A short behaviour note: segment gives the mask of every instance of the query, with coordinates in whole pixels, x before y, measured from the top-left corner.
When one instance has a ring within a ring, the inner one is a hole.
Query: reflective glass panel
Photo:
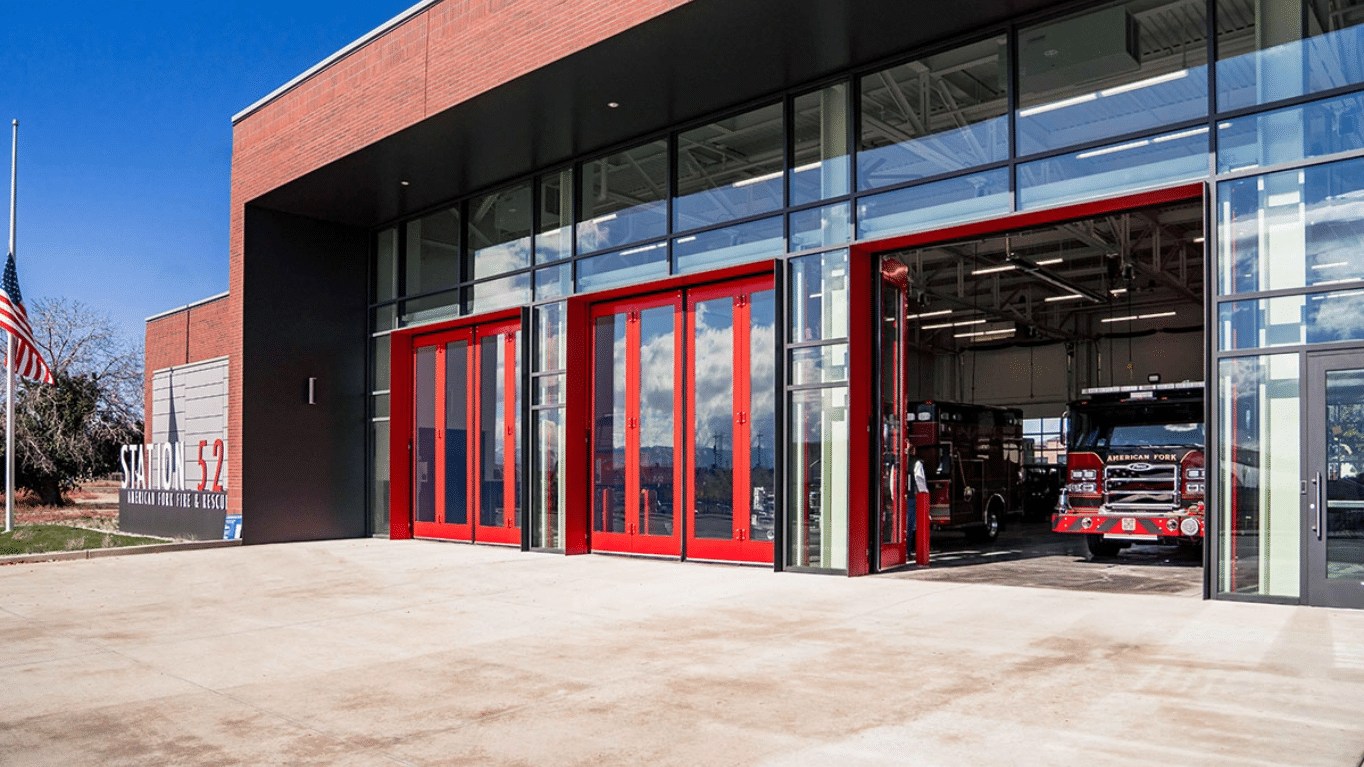
[[[844,202],[828,206],[790,213],[790,244],[789,248],[790,252],[847,244],[851,239],[851,204]]]
[[[734,332],[734,300],[730,295],[695,303],[693,314],[695,333],[694,414],[693,498],[695,537],[725,540],[733,538],[734,502],[735,407]]]
[[[372,416],[379,418],[387,418],[390,414],[390,394],[377,394],[372,396]]]
[[[669,166],[666,141],[659,140],[582,164],[580,181],[582,211],[576,228],[577,246],[580,253],[584,253],[623,246],[631,243],[663,236],[667,231],[667,178]]]
[[[391,338],[387,335],[372,338],[372,391],[384,391],[389,389],[391,368],[390,358],[391,348]]]
[[[372,534],[384,536],[388,535],[390,522],[390,423],[385,420],[371,422],[370,435],[372,460],[370,470],[370,503]]]
[[[539,196],[539,209],[540,219],[534,247],[536,263],[547,263],[572,256],[571,242],[572,207],[571,200],[573,186],[571,169],[566,169],[540,177]]]
[[[939,181],[862,198],[859,203],[857,222],[858,239],[867,239],[938,228],[952,224],[1007,214],[1010,210],[1009,175],[1006,168],[968,176]]]
[[[1219,484],[1217,576],[1217,591],[1227,593],[1297,597],[1300,586],[1300,545],[1301,507],[1299,358],[1295,353],[1222,360],[1219,366],[1219,402],[1222,423],[1218,435],[1220,463],[1217,480]]]
[[[532,215],[532,197],[531,184],[526,182],[473,198],[469,202],[469,216],[468,237],[473,280],[525,268],[530,262]]]
[[[506,388],[504,384],[506,367],[509,362],[506,353],[507,345],[502,334],[482,337],[478,342],[479,363],[479,427],[477,435],[480,469],[477,480],[479,484],[479,525],[501,527],[505,525],[507,511],[504,490],[506,464],[505,443]]]
[[[1006,38],[997,37],[913,61],[861,78],[861,130],[857,159],[858,185],[861,190],[901,183],[1007,159],[1008,151]]]
[[[675,487],[674,465],[675,459],[674,428],[674,387],[675,335],[673,306],[663,306],[641,310],[638,315],[640,324],[638,425],[639,437],[638,464],[641,508],[639,530],[642,535],[671,536],[673,532]]]
[[[549,298],[555,298],[572,294],[572,266],[568,263],[564,263],[536,270],[534,274],[534,290],[536,299],[541,300]]]
[[[563,409],[555,408],[534,411],[532,425],[535,442],[532,454],[534,465],[531,478],[532,512],[536,521],[532,529],[532,548],[563,548],[564,511],[566,507],[565,480],[561,467],[562,456],[566,455],[566,433],[563,422]]]
[[[592,500],[593,532],[626,532],[626,452],[627,404],[626,389],[627,367],[627,314],[619,313],[598,318],[594,321],[594,354],[593,453],[592,459],[593,489]]]
[[[563,369],[565,365],[566,336],[564,303],[542,305],[533,310],[534,344],[534,359],[533,372],[540,373]]]
[[[416,435],[413,446],[414,519],[418,522],[434,522],[436,506],[435,500],[436,464],[436,364],[437,352],[435,347],[421,347],[416,352],[414,391],[414,416]]]
[[[674,202],[674,231],[682,231],[780,209],[784,203],[784,138],[782,105],[774,104],[677,134],[677,196]]]
[[[655,278],[668,275],[667,244],[661,242],[588,258],[578,261],[578,291],[587,291],[633,283],[642,283]]]
[[[789,261],[789,341],[794,343],[845,338],[848,333],[848,251],[840,250],[796,258]]]
[[[751,501],[749,527],[752,540],[771,540],[775,537],[776,467],[778,448],[776,441],[776,362],[778,339],[776,328],[776,309],[775,290],[765,290],[750,295],[749,338],[749,449]]]
[[[469,313],[473,314],[491,311],[529,303],[530,299],[530,284],[532,275],[527,272],[474,284],[469,288],[470,302]]]
[[[742,263],[768,258],[780,257],[786,250],[781,216],[685,236],[674,240],[673,252],[677,273],[695,272],[726,265]]]
[[[456,317],[462,315],[461,291],[456,289],[403,302],[403,313],[401,319],[403,326]]]
[[[849,143],[849,83],[839,83],[794,98],[793,167],[790,177],[790,204],[797,205],[848,194],[850,182]]]
[[[377,236],[375,256],[373,302],[395,299],[398,294],[398,229],[394,227],[381,231]]]
[[[1245,349],[1358,340],[1364,340],[1364,290],[1351,290],[1222,303],[1219,308],[1221,326],[1220,343],[1222,349]]]
[[[1097,9],[1019,31],[1019,110],[1017,116],[1018,154],[1027,155],[1194,119],[1207,114],[1206,11],[1203,3],[1184,0],[1138,0]]]
[[[848,539],[849,448],[848,391],[843,387],[792,391],[788,395],[788,414],[787,493],[788,499],[787,564],[791,566],[843,570],[847,569]]]
[[[460,340],[446,344],[445,435],[445,498],[444,521],[448,524],[467,524],[469,520],[467,484],[470,443],[468,422],[469,366],[468,341]]]
[[[397,304],[391,304],[386,306],[380,307],[374,310],[372,319],[373,325],[372,330],[376,332],[382,331],[391,330],[397,327]]]
[[[1130,191],[1204,178],[1209,172],[1208,128],[1200,127],[1018,165],[1018,197],[1020,209],[1039,208]]]
[[[1357,584],[1364,583],[1364,370],[1327,370],[1325,377],[1326,403],[1326,504],[1323,518],[1326,558],[1326,578],[1331,579],[1349,579]]]
[[[1218,188],[1219,249],[1218,256],[1219,290],[1223,294],[1329,285],[1364,277],[1364,159],[1350,161],[1223,182]]]
[[[455,206],[407,223],[406,264],[403,295],[414,295],[454,285],[460,281],[460,250],[462,230],[459,206]]]
[[[1353,94],[1316,103],[1223,121],[1218,126],[1218,172],[1228,172],[1299,160],[1364,148],[1364,132],[1361,128],[1361,120],[1364,116],[1364,96]]]
[[[795,348],[790,351],[789,383],[793,386],[842,382],[847,380],[848,370],[848,344],[834,344],[825,346]]]
[[[537,376],[533,381],[533,395],[532,404],[537,406],[544,405],[563,405],[563,396],[564,384],[563,375]]]
[[[1364,82],[1364,5],[1354,0],[1217,0],[1218,44],[1217,80],[1219,110],[1231,110]]]

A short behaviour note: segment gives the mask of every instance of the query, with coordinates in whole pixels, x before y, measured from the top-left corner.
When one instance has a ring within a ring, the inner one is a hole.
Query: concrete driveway
[[[0,764],[11,765],[837,765],[1234,765],[1358,767],[1364,750],[1364,612],[1202,601],[1184,596],[1109,594],[881,577],[854,579],[600,556],[564,557],[454,544],[353,540],[222,549],[0,567]]]

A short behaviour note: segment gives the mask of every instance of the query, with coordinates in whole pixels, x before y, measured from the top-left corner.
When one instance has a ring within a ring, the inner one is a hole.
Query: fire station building
[[[1364,605],[1364,349],[1364,0],[1129,0],[1122,2],[815,0],[425,0],[234,116],[230,284],[226,305],[228,504],[247,544],[338,537],[437,538],[563,554],[605,552],[861,575],[906,564],[905,434],[925,401],[1007,406],[1029,422],[1057,422],[1086,388],[1163,381],[1205,382],[1205,498],[1204,588],[1206,597],[1337,606]]]

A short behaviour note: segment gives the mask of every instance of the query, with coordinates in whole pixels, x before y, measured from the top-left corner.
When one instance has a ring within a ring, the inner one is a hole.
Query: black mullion
[[[1217,354],[1217,334],[1221,331],[1215,317],[1219,307],[1216,297],[1218,292],[1217,277],[1218,273],[1217,254],[1219,228],[1215,223],[1217,208],[1217,184],[1209,180],[1205,184],[1203,221],[1204,275],[1204,333],[1203,346],[1205,435],[1220,435],[1220,417],[1217,406],[1209,403],[1220,403],[1219,398],[1209,395],[1217,390],[1220,359]],[[1220,531],[1216,510],[1220,508],[1220,491],[1210,475],[1219,469],[1221,458],[1217,439],[1208,439],[1204,438],[1205,465],[1212,470],[1205,473],[1205,524],[1203,553],[1203,599],[1211,599],[1214,592],[1213,582]],[[1210,24],[1215,33],[1215,18],[1210,10]],[[1209,5],[1215,8],[1216,0],[1209,0]]]
[[[776,348],[774,392],[774,422],[775,458],[774,481],[775,489],[773,527],[773,569],[778,573],[786,568],[785,536],[788,517],[787,509],[788,495],[786,484],[786,464],[788,457],[787,443],[786,404],[786,302],[787,294],[786,283],[787,261],[779,258],[774,265],[774,320],[776,335]]]
[[[1010,204],[1009,209],[1012,214],[1018,211],[1018,167],[1017,114],[1020,90],[1019,65],[1018,26],[1010,24],[1006,37],[1007,70],[1006,75],[1006,99],[1008,134],[1008,184]]]
[[[522,396],[517,415],[520,419],[521,457],[519,468],[522,476],[521,501],[522,518],[521,523],[521,551],[531,550],[531,529],[533,524],[538,524],[538,515],[532,515],[532,510],[530,486],[533,482],[533,468],[537,463],[533,456],[538,455],[538,451],[533,449],[531,422],[533,413],[531,406],[532,394],[533,338],[532,307],[522,305],[520,313],[521,330],[520,349],[521,363],[519,375]]]
[[[1208,116],[1201,117],[1137,131],[1100,138],[1081,143],[1035,153],[1017,159],[1017,164],[1025,164],[1069,155],[1145,138],[1150,138],[1194,128],[1210,126]]]
[[[679,144],[678,138],[680,131],[675,130],[669,133],[665,145],[665,212],[667,220],[665,231],[665,255],[668,265],[668,275],[673,276],[677,274],[672,245],[673,237],[676,233],[674,220],[675,212],[674,198],[678,187],[677,178],[680,161]]]
[[[1214,114],[1219,121],[1266,113],[1331,99],[1364,91],[1364,82],[1359,82],[1285,98],[1263,104],[1249,106]]]

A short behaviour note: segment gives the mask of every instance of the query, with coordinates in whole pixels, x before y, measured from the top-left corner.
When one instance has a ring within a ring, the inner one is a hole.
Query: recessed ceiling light
[[[619,103],[614,101],[610,102],[606,105],[610,108],[614,109],[619,107]]]
[[[406,180],[401,180],[400,183],[403,186],[409,186],[410,182]]]

